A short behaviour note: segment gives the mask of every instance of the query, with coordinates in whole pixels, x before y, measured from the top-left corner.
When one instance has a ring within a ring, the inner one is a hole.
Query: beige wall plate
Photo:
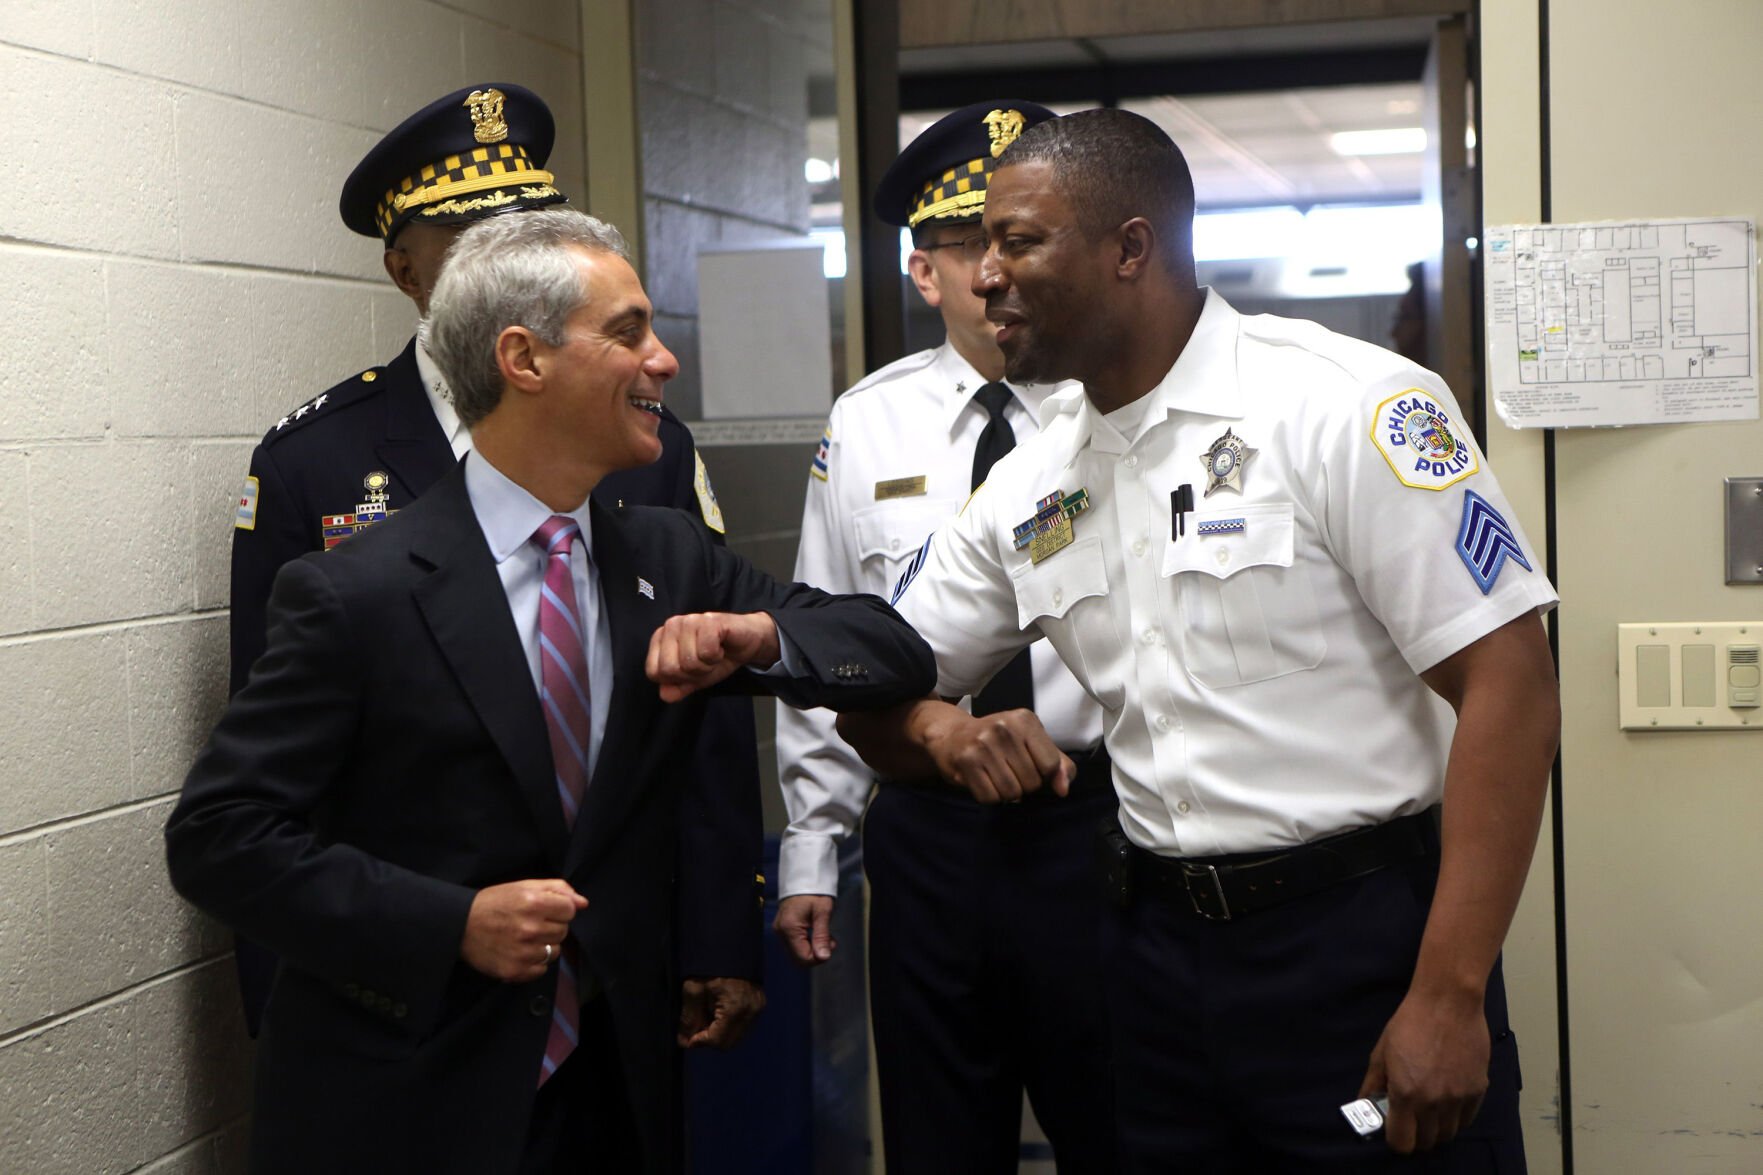
[[[1624,623],[1618,626],[1619,725],[1625,730],[1763,729],[1763,620],[1747,622]]]

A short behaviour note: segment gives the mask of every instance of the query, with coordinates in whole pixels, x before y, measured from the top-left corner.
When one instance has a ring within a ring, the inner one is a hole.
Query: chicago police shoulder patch
[[[1533,570],[1524,555],[1515,533],[1500,513],[1485,499],[1474,491],[1466,489],[1464,493],[1464,505],[1456,549],[1483,594],[1490,593],[1505,563],[1509,559],[1528,570]]]
[[[1412,488],[1440,491],[1479,471],[1479,459],[1473,445],[1436,397],[1418,388],[1409,388],[1383,401],[1376,410],[1370,432],[1371,439],[1401,483]]]

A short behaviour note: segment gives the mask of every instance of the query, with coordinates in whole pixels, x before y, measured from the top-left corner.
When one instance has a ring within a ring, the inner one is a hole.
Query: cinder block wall
[[[813,0],[646,0],[634,7],[646,284],[656,310],[656,330],[681,361],[681,375],[667,387],[667,402],[687,421],[698,419],[702,404],[698,332],[697,255],[702,246],[806,234],[810,224],[809,189],[804,177],[810,78],[832,76],[832,27],[829,6]],[[708,445],[702,451],[724,510],[730,545],[770,573],[789,579],[793,571],[807,471],[815,447],[812,440],[798,445]],[[774,706],[769,701],[755,704],[768,831],[778,832],[786,822],[775,781]]]
[[[488,80],[519,81],[548,98],[559,118],[554,168],[565,191],[583,192],[578,7],[574,0],[294,0],[245,6],[222,0],[6,0],[0,11],[0,156],[10,160],[0,212],[0,268],[8,295],[0,319],[0,1172],[57,1175],[241,1172],[251,1054],[236,1004],[228,935],[184,906],[165,881],[160,830],[180,780],[226,695],[229,523],[253,442],[287,409],[400,348],[414,325],[410,304],[383,278],[378,247],[342,228],[335,206],[342,179],[382,132],[447,89]]]
[[[702,245],[806,234],[809,226],[809,192],[804,178],[810,61],[831,61],[831,26],[823,5],[797,0],[645,0],[634,8],[637,49],[637,103],[643,188],[646,285],[656,310],[656,329],[681,361],[681,375],[668,387],[668,399],[684,420],[696,419],[701,406],[697,329],[697,252]]]

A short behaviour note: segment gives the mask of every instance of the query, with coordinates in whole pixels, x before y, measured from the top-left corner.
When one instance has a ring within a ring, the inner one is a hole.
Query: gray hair
[[[451,246],[430,301],[428,348],[447,379],[461,423],[472,428],[499,404],[504,389],[496,357],[496,341],[509,326],[524,326],[550,346],[562,346],[567,319],[586,303],[587,293],[569,249],[575,247],[608,253],[629,261],[629,249],[617,228],[572,208],[552,208],[492,217],[469,226]]]

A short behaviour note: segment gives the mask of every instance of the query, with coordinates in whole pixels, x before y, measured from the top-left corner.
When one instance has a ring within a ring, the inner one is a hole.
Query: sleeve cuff
[[[833,896],[837,894],[838,862],[838,843],[835,838],[822,834],[785,831],[780,843],[778,874],[778,898],[810,894]]]

